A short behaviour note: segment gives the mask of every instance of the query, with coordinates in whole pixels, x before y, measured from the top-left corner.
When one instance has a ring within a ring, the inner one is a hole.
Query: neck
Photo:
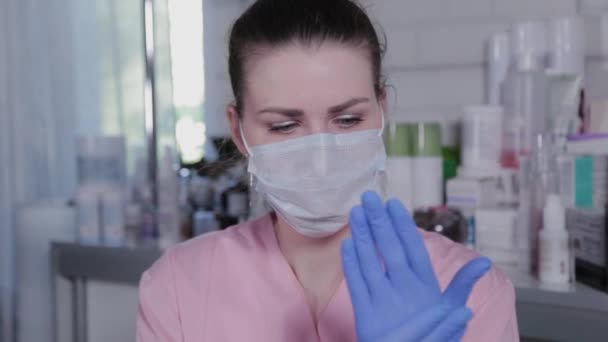
[[[340,255],[340,249],[341,243],[346,237],[350,235],[350,231],[346,226],[335,234],[328,237],[320,238],[313,238],[301,235],[293,229],[283,220],[274,214],[275,230],[279,246],[287,261],[300,281],[301,280],[313,276],[323,278],[331,282],[336,281],[341,281],[342,277],[342,269]]]

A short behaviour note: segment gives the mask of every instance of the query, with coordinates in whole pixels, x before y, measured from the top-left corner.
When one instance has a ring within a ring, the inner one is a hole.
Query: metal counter
[[[608,340],[608,294],[603,293],[579,283],[566,292],[547,290],[536,280],[529,276],[517,275],[509,275],[516,287],[516,305],[520,334],[525,337],[553,341],[583,341],[587,342],[604,341]]]
[[[518,275],[510,275],[516,287],[516,304],[520,333],[523,337],[553,341],[606,341],[608,334],[608,295],[582,285],[578,283],[572,292],[556,292],[543,289],[538,282],[530,277]],[[69,280],[72,292],[74,341],[86,342],[86,281],[93,280],[137,285],[141,274],[163,253],[157,249],[144,249],[116,248],[59,243],[53,243],[52,248],[53,279],[63,278]],[[55,298],[56,291],[52,290]]]
[[[162,252],[157,249],[114,248],[99,246],[88,246],[77,244],[53,243],[51,247],[52,288],[53,306],[57,309],[57,286],[59,278],[67,279],[70,284],[72,310],[72,337],[74,342],[87,342],[87,303],[86,282],[93,280],[125,284],[137,285],[142,274],[149,267],[161,256]],[[55,315],[55,324],[54,341],[58,341],[57,324],[57,315]]]

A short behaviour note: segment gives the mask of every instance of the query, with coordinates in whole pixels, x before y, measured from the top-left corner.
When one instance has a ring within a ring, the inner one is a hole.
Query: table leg
[[[73,296],[73,306],[74,338],[75,342],[87,342],[87,305],[86,282],[85,278],[75,278],[72,286]]]

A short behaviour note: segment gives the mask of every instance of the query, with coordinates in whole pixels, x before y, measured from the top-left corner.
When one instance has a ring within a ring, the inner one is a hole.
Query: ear
[[[230,125],[231,137],[233,142],[237,148],[243,155],[248,156],[247,150],[246,150],[241,133],[241,122],[238,111],[234,105],[231,104],[226,107],[226,114]]]

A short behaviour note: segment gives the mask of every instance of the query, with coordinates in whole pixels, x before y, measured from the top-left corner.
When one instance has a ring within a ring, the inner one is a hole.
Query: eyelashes
[[[332,123],[342,129],[349,129],[356,126],[364,121],[363,114],[346,114],[337,117],[332,120]],[[290,134],[296,130],[302,124],[298,121],[292,120],[293,121],[288,121],[270,124],[268,128],[268,132],[279,134],[283,134],[285,135]]]
[[[272,133],[288,134],[295,130],[299,125],[298,123],[294,121],[289,121],[291,122],[287,122],[276,124],[271,124],[268,130]]]
[[[348,115],[346,116],[342,116],[335,119],[334,120],[338,125],[344,128],[349,128],[358,124],[362,122],[363,118],[359,115]]]

